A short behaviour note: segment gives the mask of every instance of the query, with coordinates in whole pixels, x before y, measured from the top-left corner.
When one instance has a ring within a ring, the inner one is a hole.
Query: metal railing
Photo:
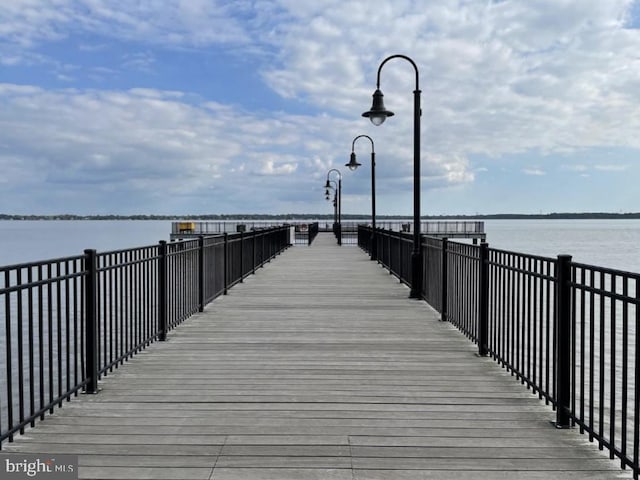
[[[576,426],[602,449],[608,449],[611,460],[617,456],[623,468],[631,467],[635,478],[640,474],[640,341],[635,334],[640,322],[640,274],[576,263],[567,255],[550,258],[489,248],[488,244],[473,245],[426,237],[422,242],[424,268],[422,297],[437,311],[478,345],[479,355],[489,355],[531,391],[552,406],[556,413],[556,426],[563,428]],[[411,278],[406,261],[412,239],[387,230],[376,230],[378,261],[408,285]],[[370,253],[371,228],[361,227],[359,231],[359,245]]]
[[[227,234],[184,241],[102,253],[86,249],[85,255],[0,267],[0,443],[31,426],[82,391],[96,394],[99,380],[156,340],[166,340],[167,333],[237,283],[289,246],[287,227],[276,227],[247,233]]]
[[[296,245],[305,245],[310,246],[318,234],[319,230],[319,226],[317,222],[306,224],[299,224],[294,226],[294,230],[295,242]]]
[[[171,222],[171,235],[185,234],[190,235],[203,235],[208,236],[229,233],[249,232],[262,229],[278,227],[291,224],[292,225],[299,222],[269,221],[240,220],[218,221],[195,221],[188,220],[184,221],[175,221]]]
[[[376,236],[375,236],[377,256],[378,261],[382,264],[403,283],[408,285],[410,281],[411,257],[413,236],[409,233],[386,230],[376,228]],[[366,226],[360,225],[358,228],[358,245],[370,254],[372,245],[371,228]]]
[[[357,245],[358,231],[358,224],[351,222],[342,222],[340,230],[341,240],[341,245]]]

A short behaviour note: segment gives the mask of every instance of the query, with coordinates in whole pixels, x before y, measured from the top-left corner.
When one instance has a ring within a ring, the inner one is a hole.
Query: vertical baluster
[[[447,315],[448,315],[447,309],[448,285],[448,241],[447,237],[442,239],[441,248],[442,257],[441,261],[442,267],[441,271],[442,275],[441,282],[442,289],[441,291],[442,295],[441,302],[441,321],[448,321]]]
[[[33,416],[35,409],[35,368],[34,363],[35,359],[34,354],[34,342],[35,334],[34,330],[33,287],[33,267],[27,267],[27,281],[29,285],[28,292],[28,348],[29,394],[29,416]],[[32,419],[31,426],[35,426],[35,419]]]
[[[628,291],[629,277],[625,276],[622,279],[622,294],[624,299],[622,306],[622,374],[621,385],[622,389],[621,394],[621,455],[623,459],[627,456],[627,446],[628,438],[627,434],[628,426],[628,362],[629,350],[628,345],[629,341],[628,328],[629,293]],[[625,463],[621,460],[621,467],[625,469]]]
[[[22,267],[17,267],[15,271],[16,273],[16,286],[19,287],[16,292],[17,304],[17,313],[16,317],[17,323],[16,327],[17,333],[18,386],[18,405],[19,423],[22,424],[25,418],[25,410],[24,399],[25,395],[24,388],[24,355],[23,314],[23,304],[22,297],[23,293],[22,288]],[[24,434],[24,427],[20,427],[20,433]]]
[[[610,356],[609,360],[610,376],[609,380],[610,384],[609,429],[609,443],[610,441],[609,451],[610,459],[614,459],[614,449],[616,449],[616,432],[615,428],[616,420],[616,360],[616,330],[617,326],[616,317],[616,310],[617,302],[615,298],[617,279],[617,275],[613,274],[611,276],[610,292],[611,294],[610,301],[611,305],[610,312]]]
[[[478,347],[480,356],[487,356],[489,351],[488,345],[489,337],[488,323],[489,295],[489,245],[485,242],[481,242],[479,249],[479,299],[478,303],[479,307],[478,317],[479,321],[478,330]]]
[[[159,311],[158,316],[158,341],[165,341],[167,334],[167,245],[166,241],[160,241],[159,245],[158,266],[158,307]]]
[[[12,330],[11,326],[12,318],[10,305],[11,303],[11,293],[6,293],[4,297],[5,301],[5,340],[6,376],[7,382],[6,386],[7,410],[7,429],[11,430],[14,425],[13,414],[13,397],[12,354]],[[7,268],[5,271],[5,285],[7,288],[11,285],[10,272]],[[13,441],[13,436],[12,434],[8,437],[9,441]]]

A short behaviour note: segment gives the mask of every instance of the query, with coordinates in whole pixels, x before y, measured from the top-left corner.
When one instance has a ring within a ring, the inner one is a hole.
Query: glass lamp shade
[[[387,110],[384,105],[383,98],[383,94],[380,89],[376,89],[376,90],[373,94],[373,100],[371,109],[368,111],[363,113],[362,116],[369,118],[372,123],[377,126],[381,125],[385,121],[387,117],[393,116],[395,114],[392,112]]]
[[[347,167],[352,171],[355,171],[361,164],[357,162],[355,152],[352,152],[350,158],[350,162],[344,165]]]

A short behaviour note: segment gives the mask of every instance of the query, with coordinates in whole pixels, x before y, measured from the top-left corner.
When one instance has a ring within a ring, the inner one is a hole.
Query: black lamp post
[[[411,287],[410,298],[421,298],[423,268],[422,263],[420,209],[420,122],[421,112],[420,103],[419,74],[417,66],[412,59],[404,55],[392,55],[383,60],[378,69],[376,89],[373,95],[373,101],[371,109],[361,115],[369,118],[374,125],[381,125],[387,117],[394,116],[393,112],[386,110],[383,101],[383,94],[380,89],[380,76],[382,68],[387,61],[396,58],[401,58],[411,63],[415,71],[414,112],[414,227],[412,259]]]
[[[332,203],[334,210],[334,220],[333,222],[336,226],[338,217],[337,202],[337,184],[335,181],[331,181],[327,180],[328,185],[325,183],[325,198],[328,202],[330,199],[330,189],[334,191],[334,197]],[[336,187],[331,186],[330,183],[336,184]]]
[[[336,231],[337,241],[338,245],[342,246],[341,223],[341,188],[342,176],[340,171],[336,169],[330,169],[327,173],[327,179],[325,187],[330,187],[330,181],[329,177],[332,172],[336,172],[338,176],[337,200],[337,233]]]
[[[352,150],[350,158],[350,162],[345,165],[354,172],[361,164],[357,162],[355,151],[355,142],[360,138],[364,137],[369,139],[371,143],[371,186],[372,198],[371,202],[372,218],[371,249],[370,247],[371,260],[377,260],[376,228],[376,214],[375,191],[375,148],[373,139],[367,135],[359,135],[354,138],[352,142]]]

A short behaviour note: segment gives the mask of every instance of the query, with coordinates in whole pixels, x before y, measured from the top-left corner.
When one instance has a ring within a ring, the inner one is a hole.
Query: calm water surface
[[[493,220],[484,222],[488,240],[491,247],[525,253],[554,257],[560,254],[570,254],[576,262],[618,269],[640,273],[640,220]]]
[[[138,221],[116,220],[48,221],[0,221],[0,265],[4,265],[83,254],[85,249],[95,249],[99,251],[107,251],[154,244],[162,240],[168,241],[171,230],[171,221]]]
[[[640,220],[486,220],[485,225],[488,241],[491,247],[552,257],[562,253],[572,254],[575,261],[640,273]],[[172,221],[103,221],[0,221],[0,265],[4,265],[81,254],[85,248],[94,248],[100,251],[112,250],[154,244],[161,240],[168,240]]]

